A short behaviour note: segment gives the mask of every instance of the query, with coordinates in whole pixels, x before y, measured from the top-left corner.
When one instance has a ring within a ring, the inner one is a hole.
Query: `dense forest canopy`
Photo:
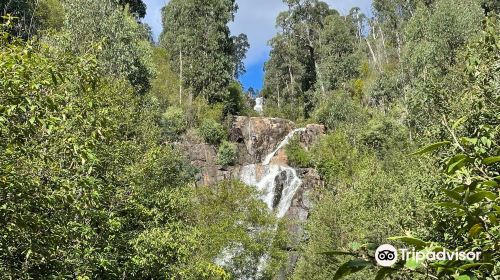
[[[179,146],[184,141],[196,141],[213,148],[220,168],[237,165],[239,140],[230,137],[229,129],[235,116],[259,116],[253,109],[255,90],[244,91],[238,79],[245,71],[244,59],[250,46],[246,34],[231,35],[229,26],[239,9],[236,0],[170,0],[162,10],[164,28],[158,44],[151,41],[150,28],[142,22],[147,10],[143,0],[0,0],[0,261],[0,279],[372,279],[498,279],[500,272],[500,51],[499,2],[494,0],[373,0],[373,17],[354,7],[344,15],[320,0],[283,0],[287,9],[276,16],[277,35],[270,40],[271,54],[265,65],[264,89],[264,115],[292,120],[299,126],[314,123],[325,125],[327,133],[309,148],[294,137],[285,149],[289,166],[316,170],[324,183],[311,194],[312,208],[302,230],[287,231],[296,221],[277,219],[260,198],[260,191],[239,181],[223,180],[211,186],[198,185],[199,173]],[[446,249],[482,253],[477,261],[401,261],[390,268],[375,265],[374,248],[388,242],[424,252]],[[219,260],[231,245],[238,247],[238,255],[223,263]],[[290,240],[299,240],[293,248]]]

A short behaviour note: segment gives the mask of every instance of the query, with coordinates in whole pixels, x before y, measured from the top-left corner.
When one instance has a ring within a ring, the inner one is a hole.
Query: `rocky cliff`
[[[187,135],[179,145],[193,165],[200,170],[197,184],[206,185],[214,184],[222,180],[237,179],[255,187],[262,193],[262,199],[268,206],[271,211],[275,212],[278,218],[287,217],[291,222],[288,228],[291,238],[289,246],[290,251],[294,251],[303,235],[303,223],[308,217],[312,204],[311,195],[314,189],[323,187],[323,182],[315,169],[296,169],[289,166],[284,147],[293,136],[299,137],[300,142],[305,148],[309,147],[325,133],[325,126],[312,124],[302,128],[297,128],[295,124],[288,120],[276,118],[252,117],[235,117],[229,130],[229,140],[237,145],[237,152],[238,158],[235,165],[230,167],[217,165],[217,149],[212,145],[206,144],[198,138]],[[297,257],[296,253],[291,253],[288,268],[294,267]]]
[[[226,167],[217,165],[216,161],[217,157],[217,150],[215,146],[204,143],[200,138],[185,136],[179,146],[193,166],[197,167],[200,171],[198,179],[198,183],[202,185],[210,185],[226,179],[239,179],[241,168],[248,165],[253,164],[261,165],[266,156],[273,152],[288,134],[296,129],[296,125],[292,122],[288,120],[277,118],[253,117],[247,117],[237,116],[234,120],[229,132],[229,140],[236,143],[238,159],[235,166]],[[321,125],[312,124],[306,126],[303,132],[298,133],[299,140],[306,148],[311,146],[319,137],[325,133],[325,128]],[[284,149],[280,149],[272,159],[270,163],[281,165],[288,165]],[[305,178],[312,171],[300,174]]]

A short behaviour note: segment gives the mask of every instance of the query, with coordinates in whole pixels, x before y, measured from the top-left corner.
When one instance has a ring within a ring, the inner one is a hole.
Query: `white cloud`
[[[248,66],[258,63],[262,63],[268,56],[269,50],[267,43],[276,33],[275,20],[280,11],[284,11],[286,7],[281,0],[237,0],[239,8],[238,12],[235,17],[235,22],[230,24],[231,32],[235,35],[242,33],[247,34],[251,47],[247,55],[246,64]],[[153,29],[153,34],[157,37],[161,32],[162,25],[161,18],[161,8],[170,0],[144,0],[148,7],[148,13],[145,20]],[[352,7],[357,6],[362,9],[364,13],[370,13],[371,0],[326,0],[326,2],[343,14],[346,14]]]

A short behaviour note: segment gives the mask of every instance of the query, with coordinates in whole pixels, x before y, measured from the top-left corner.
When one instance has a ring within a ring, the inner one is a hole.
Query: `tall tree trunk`
[[[380,72],[380,67],[379,67],[377,59],[372,47],[367,37],[366,39],[365,39],[370,51],[373,60],[375,65]]]
[[[179,79],[179,105],[182,105],[182,101],[183,83],[183,58],[182,47],[179,51],[180,64]]]
[[[310,55],[313,62],[316,74],[316,78],[315,76],[316,81],[319,81],[320,86],[323,94],[325,94],[325,88],[323,82],[322,77],[317,61],[315,57],[315,50],[314,45],[312,41],[310,33],[311,33],[310,29],[308,27],[307,32],[307,38],[309,46],[308,45],[309,49]],[[320,42],[322,41],[320,40],[319,40]]]
[[[397,48],[398,60],[399,61],[401,61],[401,40],[399,32],[396,31]]]
[[[318,79],[320,84],[321,90],[323,95],[325,95],[325,87],[323,82],[322,77],[321,71],[317,62],[317,61],[314,62],[316,70],[316,71],[318,74]]]
[[[379,23],[378,28],[379,26],[379,31],[381,35],[382,42],[383,48],[383,54],[385,61],[386,64],[388,64],[388,58],[386,49],[386,45],[384,33]]]

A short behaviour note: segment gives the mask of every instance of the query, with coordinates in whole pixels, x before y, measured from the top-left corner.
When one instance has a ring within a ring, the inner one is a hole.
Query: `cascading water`
[[[261,198],[267,205],[271,211],[275,211],[277,217],[282,218],[286,213],[290,207],[293,197],[300,186],[302,182],[298,177],[296,171],[292,168],[286,165],[273,164],[271,162],[273,158],[282,148],[286,146],[295,134],[301,132],[305,131],[305,128],[300,128],[294,130],[287,135],[277,147],[276,149],[266,156],[261,166],[255,164],[244,166],[241,170],[239,179],[248,185],[255,186],[262,194]],[[283,187],[280,191],[276,189],[277,177],[281,174],[285,174],[285,180],[281,180],[283,183]],[[258,174],[257,169],[262,168],[262,174]],[[277,202],[275,198],[279,198]]]
[[[304,132],[306,128],[299,128],[290,132],[271,153],[266,156],[261,164],[254,164],[243,166],[240,172],[240,180],[248,185],[256,187],[261,194],[261,198],[268,207],[270,211],[273,211],[278,218],[284,217],[288,211],[291,205],[293,199],[302,182],[298,176],[296,170],[284,164],[276,164],[271,161],[281,149],[286,146],[296,133]],[[230,262],[232,258],[240,253],[242,249],[239,247],[234,248],[226,248],[216,260],[216,263],[223,266]],[[257,270],[257,275],[261,274],[269,256],[265,255],[260,258]],[[252,280],[252,278],[240,280]]]
[[[263,112],[263,105],[264,101],[263,97],[258,97],[255,99],[256,105],[254,106],[254,110],[260,114],[264,113]]]

